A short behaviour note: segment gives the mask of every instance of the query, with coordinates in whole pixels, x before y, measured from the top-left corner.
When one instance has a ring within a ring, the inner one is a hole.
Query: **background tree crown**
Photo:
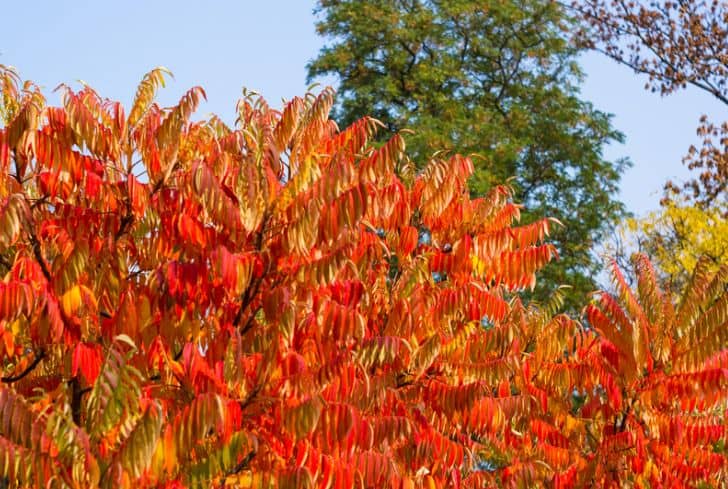
[[[578,84],[581,75],[575,60],[576,51],[567,41],[566,32],[573,24],[558,2],[533,0],[483,1],[424,1],[418,0],[359,2],[358,1],[319,1],[317,31],[331,41],[309,65],[309,79],[332,74],[339,80],[335,117],[343,126],[368,113],[385,122],[390,130],[413,129],[408,145],[415,160],[423,164],[437,150],[473,153],[476,170],[471,187],[473,194],[482,195],[496,184],[512,177],[516,198],[527,206],[523,216],[527,222],[545,214],[556,217],[566,226],[553,234],[563,260],[546,268],[544,284],[566,283],[575,287],[567,300],[573,308],[581,295],[595,288],[593,280],[600,263],[592,254],[592,248],[626,212],[616,197],[620,175],[629,162],[604,160],[603,147],[611,141],[621,141],[622,135],[611,127],[609,117],[579,98]],[[542,290],[538,297],[549,295]]]

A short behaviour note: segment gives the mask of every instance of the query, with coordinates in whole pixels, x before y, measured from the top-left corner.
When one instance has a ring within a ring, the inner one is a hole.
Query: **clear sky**
[[[3,20],[0,32],[0,63],[15,66],[23,78],[32,80],[44,87],[47,94],[61,82],[72,84],[81,78],[104,96],[130,103],[137,84],[145,72],[155,66],[167,66],[176,77],[160,94],[159,99],[164,105],[174,103],[185,90],[194,85],[202,85],[209,98],[197,113],[202,116],[213,111],[228,121],[234,120],[234,107],[243,86],[261,92],[271,105],[279,106],[281,99],[303,94],[306,89],[305,66],[317,53],[323,42],[314,31],[313,0],[209,0],[205,2],[183,0],[65,1],[9,1],[3,8]],[[583,57],[582,64],[587,76],[583,86],[583,98],[592,101],[597,108],[615,115],[614,125],[627,135],[626,144],[607,148],[606,154],[610,159],[628,155],[635,165],[623,177],[621,198],[633,212],[639,215],[657,207],[662,186],[667,179],[684,179],[688,173],[680,162],[689,145],[697,142],[695,132],[700,114],[707,113],[719,122],[726,118],[723,107],[695,89],[664,98],[644,91],[644,79],[598,55],[588,54]]]

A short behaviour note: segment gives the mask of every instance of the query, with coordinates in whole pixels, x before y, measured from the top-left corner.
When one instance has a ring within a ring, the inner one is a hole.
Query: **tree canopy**
[[[237,124],[230,128],[216,117],[194,122],[191,117],[205,92],[193,87],[173,107],[161,108],[154,99],[166,71],[156,68],[143,78],[129,111],[86,86],[77,91],[64,86],[62,106],[48,106],[40,89],[3,67],[2,101],[7,120],[0,128],[0,480],[3,487],[150,487],[337,488],[624,487],[716,485],[727,482],[725,406],[728,394],[728,264],[712,271],[700,261],[679,302],[661,292],[647,258],[638,257],[635,290],[614,266],[615,296],[603,292],[588,305],[584,324],[558,312],[560,296],[543,305],[524,304],[520,296],[557,252],[549,241],[552,219],[519,224],[520,209],[509,186],[494,186],[485,196],[472,198],[466,184],[476,168],[468,157],[433,158],[415,175],[400,133],[380,145],[373,141],[380,124],[366,117],[340,130],[329,117],[333,91],[293,99],[279,112],[254,96],[239,100]]]
[[[610,118],[579,97],[578,84],[581,75],[575,60],[576,51],[567,43],[566,32],[573,25],[557,1],[527,0],[488,1],[474,0],[380,0],[364,2],[353,0],[323,0],[318,3],[318,32],[330,42],[309,65],[309,79],[334,74],[339,80],[335,117],[343,127],[365,115],[372,115],[385,123],[390,133],[409,128],[408,145],[411,155],[422,167],[435,151],[474,153],[475,172],[470,189],[479,196],[511,177],[516,199],[525,204],[524,218],[528,222],[546,214],[557,218],[565,225],[552,234],[562,259],[544,270],[544,284],[569,284],[575,288],[568,300],[573,307],[581,295],[594,289],[593,277],[601,264],[591,255],[592,248],[624,213],[623,205],[616,200],[619,178],[627,163],[605,161],[602,152],[605,145],[623,138],[610,124]]]

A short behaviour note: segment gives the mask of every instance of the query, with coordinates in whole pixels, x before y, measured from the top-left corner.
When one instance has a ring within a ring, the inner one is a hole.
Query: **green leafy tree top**
[[[615,198],[620,175],[628,162],[607,162],[601,153],[605,144],[623,139],[610,125],[610,117],[579,98],[578,85],[581,74],[575,62],[575,50],[566,42],[564,32],[572,26],[558,3],[541,0],[396,0],[319,0],[317,32],[331,41],[309,65],[309,79],[332,74],[339,78],[338,121],[345,126],[368,113],[382,120],[392,132],[408,127],[416,133],[408,138],[408,149],[417,161],[425,161],[437,148],[479,155],[471,187],[474,193],[483,194],[496,183],[515,176],[516,195],[530,211],[523,216],[527,222],[542,214],[556,216],[565,226],[554,234],[562,259],[547,269],[542,283],[551,288],[561,283],[575,286],[566,303],[573,307],[577,297],[595,287],[591,278],[599,266],[590,251],[625,209]]]

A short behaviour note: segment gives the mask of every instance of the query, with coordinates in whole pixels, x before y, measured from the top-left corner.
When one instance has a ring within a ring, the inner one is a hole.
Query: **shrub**
[[[637,402],[646,349],[659,348],[646,378],[651,387],[663,378],[690,410],[693,393],[706,411],[725,399],[725,338],[686,363],[685,373],[709,363],[715,368],[696,385],[686,377],[649,377],[661,367],[667,343],[646,340],[665,316],[640,311],[626,291],[627,311],[647,333],[634,336],[634,354],[606,325],[623,318],[616,310],[593,305],[589,318],[599,335],[566,316],[553,314],[557,304],[523,305],[516,292],[534,285],[536,272],[554,257],[554,248],[545,242],[549,219],[518,227],[519,207],[510,201],[510,188],[501,185],[482,198],[470,199],[465,182],[474,169],[469,158],[458,156],[432,161],[415,176],[399,135],[380,145],[370,143],[379,123],[367,117],[340,131],[328,117],[333,98],[331,90],[291,100],[282,111],[271,110],[261,98],[245,97],[239,103],[235,129],[216,118],[195,122],[189,119],[205,92],[194,87],[173,108],[161,109],[153,100],[165,72],[157,69],[144,76],[128,116],[120,104],[103,99],[87,86],[76,92],[64,87],[62,107],[48,107],[33,84],[20,88],[15,72],[4,70],[4,128],[0,130],[0,271],[3,385],[0,394],[0,470],[8,486],[129,487],[423,487],[545,484],[560,487],[625,480],[619,457],[629,456],[636,475],[646,442],[639,436],[617,446],[611,418],[630,434],[641,428]],[[678,349],[700,342],[726,321],[725,269],[709,288],[703,277],[680,310],[690,315],[676,331]],[[682,474],[704,478],[724,473],[722,453],[695,459],[692,450],[680,462],[710,461],[700,473],[685,468]],[[725,439],[725,422],[713,417],[710,434],[696,438],[695,449]],[[605,455],[620,471],[605,473],[598,464]],[[665,443],[648,452],[655,458],[671,448]],[[693,427],[686,415],[676,421]]]

